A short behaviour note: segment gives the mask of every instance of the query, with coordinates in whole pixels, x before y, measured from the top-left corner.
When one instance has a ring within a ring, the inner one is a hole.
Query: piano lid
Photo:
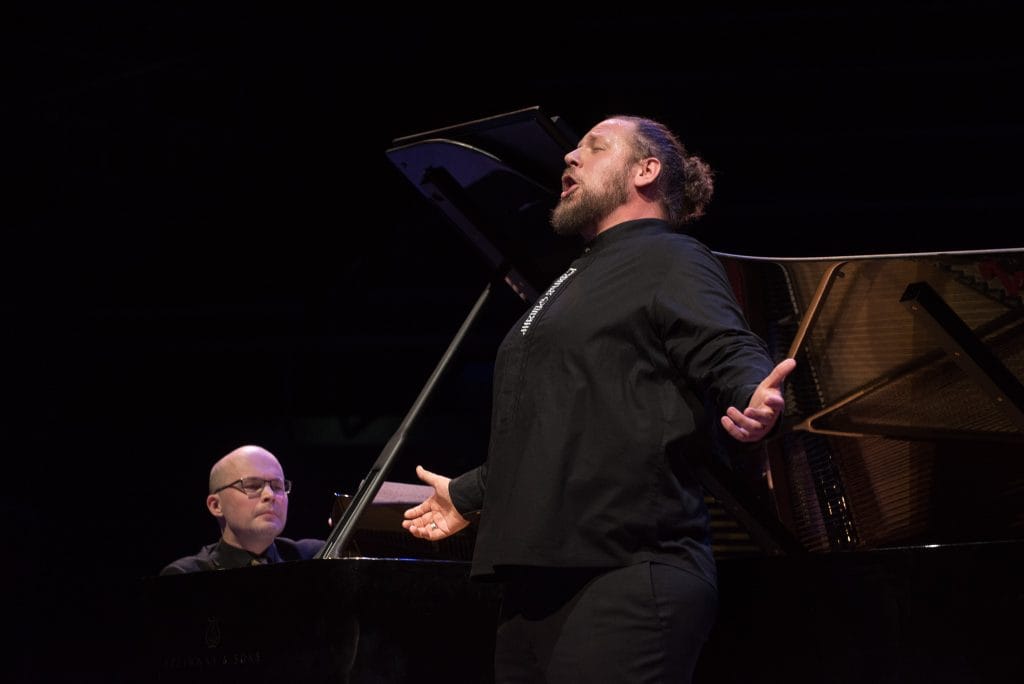
[[[760,308],[775,307],[781,315],[765,332],[774,337],[777,353],[785,343],[787,355],[801,359],[816,396],[793,398],[787,412],[790,428],[814,433],[855,436],[874,435],[905,439],[981,439],[1023,443],[1024,435],[1024,250],[860,256],[816,259],[762,259],[720,254],[727,267],[759,282]],[[748,286],[743,297],[749,307],[756,290]]]
[[[786,414],[781,435],[764,446],[763,460],[731,460],[755,494],[745,507],[763,527],[781,521],[807,551],[823,551],[973,543],[1024,539],[1024,390],[1024,248],[987,251],[901,254],[803,259],[775,259],[719,254],[753,328],[766,339],[776,359],[795,355],[799,364],[788,380]],[[757,539],[762,549],[773,550],[771,534]]]

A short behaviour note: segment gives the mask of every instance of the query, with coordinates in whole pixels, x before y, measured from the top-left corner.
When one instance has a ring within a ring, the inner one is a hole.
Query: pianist
[[[662,125],[646,119],[615,117],[597,124],[566,157],[561,199],[551,218],[556,232],[582,238],[582,253],[509,332],[497,353],[488,462],[452,480],[418,468],[420,478],[436,492],[406,514],[404,525],[414,536],[437,541],[466,528],[469,513],[481,510],[471,575],[503,582],[503,601],[496,639],[496,682],[688,682],[717,611],[716,575],[709,535],[709,518],[692,464],[706,457],[714,425],[739,442],[756,442],[771,432],[784,408],[782,382],[795,363],[788,359],[775,366],[763,342],[750,331],[720,263],[708,249],[677,229],[702,214],[712,190],[711,170]]]
[[[323,540],[310,539],[294,540],[279,536],[285,527],[291,483],[285,478],[281,464],[273,454],[259,446],[247,445],[233,450],[215,463],[210,472],[206,506],[218,523],[221,535],[219,541],[204,546],[197,554],[178,559],[163,568],[159,574],[164,575],[233,568],[312,558],[324,544]]]

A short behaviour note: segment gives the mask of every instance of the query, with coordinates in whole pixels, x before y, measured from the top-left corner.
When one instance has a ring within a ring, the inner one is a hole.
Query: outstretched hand
[[[796,366],[795,360],[791,358],[781,361],[758,386],[752,395],[748,407],[741,412],[736,407],[729,407],[720,420],[723,427],[734,439],[743,442],[754,442],[761,439],[770,432],[786,407],[782,391],[784,380]]]
[[[456,509],[452,503],[449,492],[450,478],[445,477],[428,471],[421,466],[417,466],[416,471],[418,477],[425,483],[433,487],[435,493],[420,504],[405,511],[402,526],[414,536],[435,541],[448,537],[467,527],[469,523]]]

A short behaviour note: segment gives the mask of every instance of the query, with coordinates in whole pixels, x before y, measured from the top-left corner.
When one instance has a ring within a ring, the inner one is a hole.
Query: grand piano
[[[718,253],[749,320],[778,360],[793,355],[800,363],[787,384],[787,409],[779,434],[750,452],[722,447],[701,469],[719,564],[721,612],[694,676],[696,682],[1016,682],[1024,668],[1019,646],[1024,599],[1018,580],[1024,545],[1024,248],[1002,250],[770,259]],[[146,579],[142,591],[147,645],[139,654],[142,679],[161,682],[291,681],[318,682],[491,681],[490,655],[499,588],[467,580],[475,526],[440,544],[414,540],[400,529],[401,510],[422,492],[386,478],[424,403],[438,385],[493,288],[509,286],[526,307],[572,258],[576,245],[552,235],[545,225],[566,152],[577,140],[565,123],[535,107],[397,139],[387,155],[409,180],[471,243],[494,274],[400,427],[353,495],[338,496],[327,546],[318,559],[274,566]]]

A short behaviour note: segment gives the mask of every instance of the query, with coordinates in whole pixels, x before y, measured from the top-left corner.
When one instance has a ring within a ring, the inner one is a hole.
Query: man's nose
[[[565,155],[563,159],[567,166],[579,166],[578,155],[579,149],[577,148],[572,150]]]

